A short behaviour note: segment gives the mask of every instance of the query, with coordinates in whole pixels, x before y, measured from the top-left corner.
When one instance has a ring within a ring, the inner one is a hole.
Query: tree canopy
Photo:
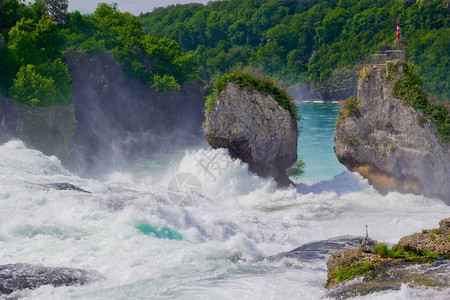
[[[335,85],[339,80],[356,83],[349,76],[355,77],[356,65],[361,64],[369,55],[384,50],[403,48],[406,52],[407,60],[415,63],[428,91],[450,100],[449,60],[450,46],[448,1],[436,0],[414,1],[382,0],[314,0],[310,1],[230,0],[210,2],[206,5],[194,4],[172,6],[141,15],[140,18],[147,33],[161,38],[168,37],[178,42],[182,51],[193,51],[198,57],[201,64],[209,74],[221,73],[244,66],[251,66],[259,68],[270,75],[280,78],[287,83],[314,82],[319,90],[333,98],[349,92],[342,84]],[[400,23],[402,38],[398,46],[396,39],[396,19]]]
[[[35,106],[50,106],[56,104],[70,104],[72,90],[71,79],[62,57],[63,51],[75,47],[89,53],[109,52],[115,60],[122,63],[125,75],[137,78],[143,83],[152,85],[157,91],[166,91],[177,89],[187,80],[199,80],[197,57],[191,54],[183,53],[177,42],[165,37],[159,38],[145,34],[140,20],[127,12],[120,12],[115,4],[100,3],[93,14],[82,14],[78,11],[67,13],[68,0],[38,0],[31,4],[26,4],[18,0],[2,0],[0,4],[0,68],[0,93],[27,104]]]
[[[450,58],[449,2],[440,0],[405,1],[393,0],[322,0],[300,1],[245,0],[210,1],[207,5],[197,4],[174,5],[135,17],[129,13],[119,11],[116,4],[100,3],[94,13],[67,12],[68,0],[37,0],[32,3],[18,0],[0,0],[0,93],[29,103],[36,96],[31,93],[26,97],[17,91],[18,87],[25,84],[25,74],[29,74],[34,85],[43,88],[40,98],[56,93],[55,99],[40,99],[35,105],[65,104],[71,95],[66,73],[63,81],[57,79],[67,68],[61,55],[69,48],[75,47],[89,53],[109,52],[123,67],[124,73],[154,87],[159,92],[178,88],[186,81],[204,79],[248,66],[257,68],[285,83],[311,82],[323,95],[330,98],[346,97],[352,94],[356,83],[356,70],[370,55],[380,51],[400,48],[405,50],[407,60],[416,64],[419,75],[423,77],[425,90],[446,99],[450,99]],[[400,23],[402,38],[399,43],[396,38],[396,19]],[[54,74],[42,70],[54,70]]]

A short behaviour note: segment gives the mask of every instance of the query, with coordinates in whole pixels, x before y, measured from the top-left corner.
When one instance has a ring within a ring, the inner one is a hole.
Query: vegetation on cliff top
[[[276,80],[272,79],[250,69],[246,69],[242,70],[238,70],[221,75],[213,80],[212,91],[206,98],[205,104],[206,112],[206,116],[212,110],[219,94],[227,87],[229,82],[237,83],[242,88],[248,88],[255,89],[274,98],[280,106],[287,110],[291,116],[297,119],[300,119],[301,115],[293,99],[289,95],[285,88],[280,85]]]
[[[337,129],[338,126],[340,121],[348,117],[359,117],[360,113],[359,108],[360,110],[361,106],[360,100],[353,96],[350,96],[344,103],[342,107],[341,106],[335,125]]]
[[[399,63],[403,68],[403,75],[396,81],[392,92],[394,97],[402,99],[409,105],[415,109],[424,113],[431,121],[436,128],[442,141],[446,142],[450,142],[450,113],[443,104],[436,101],[432,101],[423,88],[423,82],[421,78],[417,73],[416,68],[414,64]]]

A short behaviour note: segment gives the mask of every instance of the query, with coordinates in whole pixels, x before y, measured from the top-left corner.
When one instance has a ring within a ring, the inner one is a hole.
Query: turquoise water
[[[309,181],[328,180],[345,171],[345,167],[339,163],[333,151],[334,143],[335,123],[339,107],[337,103],[321,103],[301,102],[297,105],[301,108],[302,120],[299,122],[300,134],[298,141],[298,155],[305,163],[305,173],[298,179]]]
[[[175,240],[182,240],[182,235],[177,231],[173,229],[166,227],[160,227],[152,225],[145,223],[139,223],[135,225],[136,229],[138,229],[142,234],[153,236],[157,238]]]

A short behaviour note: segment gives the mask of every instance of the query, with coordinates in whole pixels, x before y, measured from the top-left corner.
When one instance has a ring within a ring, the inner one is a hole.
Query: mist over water
[[[247,165],[230,159],[225,150],[212,150],[207,147],[195,147],[158,154],[139,159],[127,167],[118,168],[103,180],[86,179],[68,172],[55,157],[48,157],[35,150],[26,149],[21,141],[12,141],[0,147],[0,264],[28,263],[96,270],[103,275],[104,279],[86,286],[56,288],[45,286],[33,291],[16,292],[14,296],[30,299],[317,299],[325,297],[326,268],[325,260],[266,259],[271,256],[293,249],[305,243],[346,235],[363,236],[366,224],[371,238],[393,244],[402,236],[428,228],[435,228],[440,219],[450,216],[450,207],[439,201],[420,196],[391,193],[381,196],[358,174],[346,173],[331,155],[333,130],[328,130],[337,108],[325,105],[321,111],[313,107],[302,106],[303,120],[329,131],[329,135],[321,136],[303,125],[300,154],[310,166],[303,176],[294,180],[299,184],[297,189],[277,190],[275,182],[257,177],[248,171]],[[191,174],[198,179],[200,193],[192,193],[193,204],[175,204],[168,192],[172,179],[180,174]],[[448,292],[405,287],[400,290],[368,295],[363,299],[444,299]],[[69,182],[91,193],[46,188],[43,183]],[[309,114],[308,109],[328,121],[323,124]],[[329,167],[318,171],[323,163]]]

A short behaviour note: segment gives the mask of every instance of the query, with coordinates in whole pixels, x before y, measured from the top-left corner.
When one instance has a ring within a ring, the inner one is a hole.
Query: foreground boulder
[[[327,280],[328,296],[333,298],[340,299],[386,290],[399,290],[403,284],[407,283],[412,286],[420,286],[433,287],[438,289],[450,288],[450,264],[448,260],[450,256],[450,246],[449,237],[450,219],[445,219],[440,222],[440,229],[424,230],[420,233],[404,237],[390,250],[386,244],[378,243],[373,249],[369,249],[361,247],[339,251],[332,254],[327,261],[328,276]]]
[[[297,162],[297,140],[298,132],[296,116],[281,106],[271,95],[256,88],[243,85],[233,82],[228,82],[226,88],[217,95],[214,105],[207,115],[204,130],[206,141],[214,148],[227,148],[231,156],[240,159],[248,164],[250,170],[260,176],[273,178],[280,187],[293,185],[286,172],[287,169]]]
[[[270,260],[274,260],[284,258],[292,258],[303,261],[326,259],[332,254],[338,251],[360,247],[365,240],[368,245],[374,245],[376,241],[362,237],[348,236],[340,236],[342,237],[337,237],[326,240],[317,241],[308,243],[301,246],[290,251],[279,254],[268,258]]]
[[[414,251],[418,252],[423,251],[430,251],[434,252],[440,256],[450,259],[450,217],[439,222],[440,227],[437,229],[426,230],[424,229],[421,233],[417,233],[401,238],[397,245],[397,246],[405,249]]]
[[[55,287],[62,286],[83,285],[99,279],[102,277],[96,272],[70,268],[53,268],[36,265],[26,264],[9,264],[7,265],[0,265],[0,295],[5,294],[10,294],[16,291],[26,289],[35,289],[44,285],[51,285]]]
[[[426,94],[418,89],[413,91],[406,89],[406,93],[411,92],[408,96],[415,100],[416,93],[421,102],[414,104],[421,109],[415,109],[402,95],[395,97],[395,86],[400,78],[405,83],[404,76],[409,65],[397,62],[388,62],[384,65],[373,65],[365,67],[361,73],[356,98],[351,97],[340,111],[336,125],[335,144],[335,153],[339,160],[351,171],[357,171],[379,190],[384,193],[396,190],[401,192],[419,194],[440,199],[450,205],[450,146],[447,140],[448,134],[449,114],[445,112],[444,106],[427,100]],[[447,119],[439,132],[429,116],[440,110],[443,120]],[[428,114],[422,112],[433,112]]]

